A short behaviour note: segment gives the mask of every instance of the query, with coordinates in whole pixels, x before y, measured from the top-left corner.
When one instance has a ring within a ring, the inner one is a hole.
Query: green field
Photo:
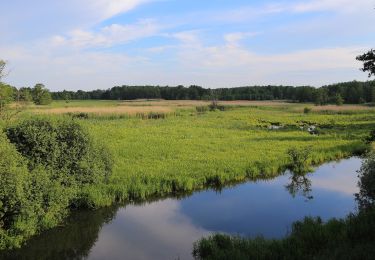
[[[123,201],[190,191],[211,186],[219,186],[233,181],[238,182],[250,178],[270,177],[282,173],[290,161],[286,151],[291,148],[311,147],[312,153],[308,163],[317,164],[362,152],[365,148],[363,141],[375,124],[375,114],[370,110],[358,110],[354,105],[352,110],[338,111],[320,111],[303,114],[303,107],[312,105],[290,104],[281,104],[275,105],[230,106],[224,111],[208,111],[204,113],[197,113],[194,106],[180,108],[173,105],[175,113],[163,119],[141,119],[137,117],[126,117],[89,114],[88,119],[77,119],[95,138],[105,144],[113,154],[114,162],[114,170],[109,184],[85,187],[85,194],[90,205],[101,206],[110,204],[114,201]],[[88,101],[67,104],[71,106],[81,107],[85,105],[106,108],[103,104],[115,106],[116,102]],[[311,125],[318,126],[319,135],[311,135],[305,128]],[[283,126],[277,130],[268,129],[271,124]],[[144,106],[155,105],[156,102],[142,102]],[[61,102],[52,104],[51,108],[63,106]],[[63,116],[54,114],[49,116],[56,118]]]

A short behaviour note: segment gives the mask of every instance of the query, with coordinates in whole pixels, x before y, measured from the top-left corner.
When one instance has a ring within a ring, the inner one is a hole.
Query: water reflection
[[[79,212],[74,215],[65,227],[56,228],[30,241],[28,245],[21,249],[5,255],[0,255],[0,259],[186,259],[190,259],[192,245],[194,241],[213,232],[221,232],[251,236],[262,235],[268,238],[278,238],[284,236],[290,227],[291,223],[308,215],[313,216],[320,216],[324,219],[344,216],[354,209],[355,203],[353,194],[358,191],[356,171],[360,166],[361,161],[357,157],[337,163],[330,163],[318,168],[313,175],[293,176],[284,175],[272,180],[245,183],[234,187],[222,189],[220,193],[213,190],[198,192],[189,197],[181,199],[166,199],[140,205],[129,205],[119,208],[108,208],[93,212]]]
[[[290,173],[291,175],[289,184],[285,185],[286,188],[292,196],[294,198],[298,194],[304,197],[308,200],[314,199],[313,198],[312,194],[311,196],[312,190],[311,186],[312,182],[309,178],[307,173]]]
[[[99,233],[103,225],[110,223],[116,214],[118,207],[111,207],[93,211],[86,211],[74,212],[64,225],[45,232],[43,234],[32,239],[21,249],[10,252],[6,252],[0,253],[0,259],[28,259],[32,260],[63,259],[84,259],[88,256],[92,247],[98,239]]]

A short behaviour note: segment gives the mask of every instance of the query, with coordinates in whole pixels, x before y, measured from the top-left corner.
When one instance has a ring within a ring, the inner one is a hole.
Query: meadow
[[[109,205],[115,201],[142,200],[150,197],[187,192],[208,187],[219,187],[229,183],[252,179],[272,177],[284,171],[291,162],[287,152],[290,148],[302,149],[307,147],[312,150],[307,163],[314,165],[360,153],[368,148],[363,141],[375,124],[375,115],[370,107],[357,105],[317,107],[310,104],[299,104],[265,101],[252,102],[246,101],[235,101],[219,102],[225,108],[223,112],[219,110],[198,112],[200,107],[209,105],[210,101],[188,101],[139,100],[135,101],[88,101],[54,102],[49,106],[40,107],[32,106],[17,116],[19,120],[30,117],[75,118],[96,139],[108,147],[112,154],[114,162],[113,173],[108,183],[98,184],[85,187],[83,193],[86,200],[85,204],[93,207]],[[307,131],[308,126],[317,126],[317,134],[312,134]],[[147,117],[151,113],[162,113],[163,117]],[[310,107],[312,112],[304,113],[304,107]],[[278,129],[270,129],[275,125]]]

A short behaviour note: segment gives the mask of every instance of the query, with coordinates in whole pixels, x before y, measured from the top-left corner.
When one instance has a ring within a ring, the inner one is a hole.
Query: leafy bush
[[[364,161],[359,172],[359,179],[360,177],[359,184],[360,190],[358,194],[356,194],[356,199],[359,205],[359,208],[363,210],[369,208],[374,207],[375,203],[375,154],[371,152],[368,156]]]
[[[72,188],[64,187],[59,183],[53,181],[50,172],[39,166],[30,172],[27,167],[27,161],[18,153],[13,145],[8,142],[3,134],[0,134],[0,158],[8,158],[0,161],[0,249],[16,247],[20,246],[23,241],[39,231],[55,226],[66,216],[70,200],[74,194]]]
[[[307,107],[305,107],[304,110],[304,114],[308,114],[313,110],[311,108]]]
[[[51,104],[52,100],[52,99],[51,95],[48,89],[46,89],[44,85],[39,83],[40,84],[36,84],[32,90],[32,96],[33,100],[36,105],[47,105]]]
[[[0,132],[0,158],[7,158],[0,160],[0,249],[18,247],[31,236],[41,231],[55,226],[67,216],[69,207],[83,196],[80,187],[96,183],[107,182],[112,166],[111,156],[107,150],[93,141],[80,126],[72,121],[53,122],[48,120],[39,119],[26,121],[18,125],[6,129],[6,133],[11,142],[7,140],[4,134]]]
[[[300,174],[308,172],[310,170],[309,166],[309,162],[308,160],[310,156],[311,152],[311,148],[310,147],[306,147],[301,149],[293,148],[289,149],[288,152],[287,152],[290,158],[291,162],[289,165],[289,169],[295,173]]]
[[[25,161],[22,158],[6,139],[3,134],[0,134],[0,158],[6,158],[6,160],[2,159],[0,161],[0,249],[9,247],[13,240],[16,240],[14,236],[17,232],[15,226],[17,219],[25,205],[27,198],[25,190],[26,190],[28,172]]]
[[[30,170],[35,169],[38,165],[42,165],[53,172],[53,179],[58,180],[66,186],[90,184],[103,182],[110,175],[112,162],[109,153],[101,146],[95,143],[81,126],[73,121],[64,121],[54,122],[50,120],[42,119],[35,119],[22,122],[19,125],[7,128],[6,132],[10,142],[14,143],[18,151],[29,160],[28,166]]]
[[[374,142],[375,140],[375,130],[372,130],[369,135],[365,138],[365,142],[368,143]]]

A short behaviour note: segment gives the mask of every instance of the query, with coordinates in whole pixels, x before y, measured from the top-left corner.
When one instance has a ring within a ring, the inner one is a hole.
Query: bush
[[[308,114],[313,110],[311,108],[307,107],[304,108],[304,113],[307,114]]]
[[[112,168],[111,156],[107,150],[93,141],[80,126],[72,121],[53,122],[48,120],[39,119],[26,121],[16,126],[7,128],[6,133],[11,142],[7,140],[4,134],[0,132],[0,158],[7,158],[0,160],[0,250],[18,247],[27,239],[38,232],[55,226],[63,220],[68,214],[69,206],[80,200],[81,192],[80,188],[89,184],[100,183],[107,181]]]
[[[367,209],[375,206],[375,154],[371,152],[368,156],[364,161],[359,172],[359,179],[360,177],[359,184],[360,190],[358,194],[356,194],[356,199],[359,205],[360,210],[361,209]]]
[[[43,119],[27,120],[16,126],[7,128],[6,132],[10,142],[14,143],[18,151],[29,160],[28,166],[30,170],[35,169],[38,165],[42,165],[53,172],[53,179],[58,180],[65,186],[69,186],[99,183],[107,179],[111,171],[112,163],[109,153],[101,146],[95,143],[80,125],[71,120],[55,122]]]
[[[13,147],[9,143],[6,139],[3,134],[0,134],[0,158],[6,158],[6,160],[2,159],[0,161],[0,249],[9,247],[16,238],[11,235],[19,233],[15,228],[15,224],[23,209],[27,200],[26,192],[26,186],[28,174],[26,163]]]
[[[309,165],[308,159],[309,159],[311,153],[311,149],[310,147],[306,147],[306,148],[299,149],[295,148],[289,149],[287,153],[289,154],[290,160],[289,169],[295,173],[300,174],[306,173],[310,170]]]

